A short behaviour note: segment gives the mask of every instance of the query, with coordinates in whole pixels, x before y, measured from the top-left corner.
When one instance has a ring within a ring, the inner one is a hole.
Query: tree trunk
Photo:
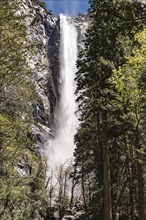
[[[108,136],[108,128],[107,115],[107,111],[103,110],[102,111],[101,115],[102,123],[102,137],[103,155],[103,177],[104,191],[103,189],[104,197],[104,219],[107,220],[112,220],[112,213],[111,196],[111,188],[110,171],[109,153]]]
[[[75,181],[76,173],[76,166],[73,166],[74,169],[73,173],[72,182],[71,193],[70,206],[71,208],[73,206],[74,200],[74,191],[76,184],[76,179]]]
[[[86,207],[86,203],[85,192],[84,179],[83,164],[82,166],[82,172],[81,170],[82,174],[81,172],[81,178],[82,190],[82,194],[85,207]]]
[[[130,219],[133,219],[134,217],[134,193],[133,184],[132,171],[132,167],[130,166],[132,166],[130,162],[130,159],[128,162],[129,179],[129,195],[130,209]]]
[[[73,205],[74,195],[75,181],[73,176],[72,181],[71,193],[70,206],[71,208]]]
[[[137,171],[138,177],[137,175],[138,185],[138,200],[139,206],[138,204],[139,208],[139,218],[142,220],[146,220],[146,214],[145,201],[145,197],[144,182],[143,171],[143,167],[140,161],[141,160],[141,156],[139,152],[140,148],[140,141],[138,128],[137,127],[136,139],[135,146],[138,151],[137,152]]]
[[[138,162],[137,163],[138,179],[138,189],[139,205],[139,216],[141,220],[146,220],[146,216],[145,203],[145,198],[144,185],[143,170],[143,169],[142,165]]]
[[[64,198],[66,197],[66,193],[67,183],[67,173],[65,171],[64,182],[64,194],[63,192]]]

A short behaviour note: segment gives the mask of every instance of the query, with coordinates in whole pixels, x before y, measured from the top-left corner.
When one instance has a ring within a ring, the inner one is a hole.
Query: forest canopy
[[[108,220],[117,219],[119,214],[127,219],[135,219],[137,215],[141,219],[146,219],[145,182],[145,170],[146,138],[145,140],[146,130],[145,123],[146,117],[145,113],[146,83],[146,34],[145,21],[146,17],[145,10],[145,5],[137,1],[107,1],[101,0],[97,1],[91,0],[90,12],[92,17],[87,33],[85,44],[85,48],[80,52],[77,64],[78,70],[76,74],[77,89],[76,92],[78,96],[77,101],[79,103],[80,119],[80,127],[75,137],[76,146],[75,153],[75,160],[83,187],[83,195],[87,210],[86,214],[83,219],[100,219],[104,219]]]

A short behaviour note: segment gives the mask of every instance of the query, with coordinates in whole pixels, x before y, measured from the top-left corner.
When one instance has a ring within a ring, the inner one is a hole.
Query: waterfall
[[[52,149],[52,155],[50,159],[52,166],[57,162],[62,163],[66,162],[64,161],[73,157],[74,143],[74,137],[78,124],[78,120],[75,114],[76,109],[77,111],[77,106],[75,102],[76,97],[74,93],[75,92],[76,84],[74,80],[75,76],[76,69],[77,51],[77,31],[72,20],[64,15],[60,15],[60,38],[61,36],[60,43],[60,71],[59,86],[59,90],[60,96],[58,105],[54,116],[54,120],[56,127],[55,138],[51,141]]]

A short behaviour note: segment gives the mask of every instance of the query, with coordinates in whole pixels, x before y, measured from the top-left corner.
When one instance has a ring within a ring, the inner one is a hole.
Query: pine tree
[[[76,78],[77,82],[77,90],[80,115],[80,128],[75,139],[77,147],[75,151],[76,161],[79,167],[83,164],[86,173],[93,176],[96,180],[94,186],[94,192],[91,199],[94,200],[93,208],[91,212],[96,212],[96,218],[102,218],[99,213],[104,213],[104,219],[112,219],[112,212],[116,212],[119,208],[115,202],[119,201],[119,207],[126,205],[120,203],[122,202],[126,203],[126,195],[124,194],[124,200],[120,200],[121,193],[127,189],[128,175],[128,167],[127,162],[130,155],[128,150],[129,146],[129,137],[132,137],[132,131],[128,130],[133,127],[133,119],[127,120],[129,111],[124,110],[122,104],[117,102],[120,96],[120,95],[113,86],[111,81],[114,69],[125,64],[129,55],[132,54],[132,48],[134,44],[134,34],[133,30],[137,31],[143,28],[143,20],[142,16],[143,7],[140,2],[120,1],[91,1],[91,9],[92,19],[87,34],[87,38],[85,42],[85,47],[79,56],[78,65],[78,70]],[[92,163],[90,172],[87,168],[86,164]],[[101,193],[103,189],[103,203],[102,199],[98,199]],[[95,208],[95,198],[97,198],[96,204],[100,206]],[[86,160],[82,163],[82,160],[84,154]],[[128,134],[128,143],[126,143],[126,137]],[[123,172],[119,174],[119,168]],[[123,161],[122,157],[127,157]],[[92,219],[96,219],[94,215]],[[111,193],[111,186],[112,188],[112,196]]]
[[[144,135],[145,133],[145,128],[144,124],[145,118],[144,110],[145,106],[145,82],[144,77],[146,58],[145,60],[146,51],[145,36],[146,32],[145,28],[144,31],[136,33],[135,38],[135,42],[137,42],[138,46],[135,46],[132,51],[132,55],[127,58],[127,62],[121,67],[114,71],[113,77],[112,81],[120,95],[120,99],[117,100],[124,107],[122,108],[127,108],[128,113],[132,123],[132,129],[131,127],[132,133],[129,135],[127,132],[127,141],[129,142],[129,158],[131,165],[130,169],[132,170],[134,165],[135,169],[136,167],[136,172],[135,176],[137,183],[138,193],[137,191],[138,199],[139,215],[140,219],[146,219],[145,208],[145,197],[144,176],[143,172],[144,166],[144,157],[143,153],[145,149],[144,145],[145,141]],[[130,153],[132,151],[132,156]],[[134,184],[132,180],[132,184]],[[132,192],[133,194],[136,192]]]

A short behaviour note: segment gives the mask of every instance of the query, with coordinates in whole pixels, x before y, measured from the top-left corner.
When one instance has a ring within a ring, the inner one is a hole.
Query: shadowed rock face
[[[60,21],[59,17],[48,12],[38,5],[30,0],[26,0],[25,3],[22,3],[22,12],[27,15],[25,22],[28,28],[28,37],[34,45],[34,53],[27,55],[28,64],[33,72],[33,79],[39,99],[38,103],[32,105],[34,110],[34,116],[37,121],[37,125],[33,125],[34,138],[36,142],[36,150],[38,154],[41,154],[41,150],[38,149],[43,149],[43,146],[47,145],[49,136],[53,137],[53,129],[54,127],[53,122],[54,110],[56,105],[59,100],[58,82],[59,76],[59,57],[60,35]],[[78,31],[78,50],[81,50],[83,47],[83,41],[85,38],[85,31],[87,27],[89,20],[89,16],[79,14],[78,17],[73,20]]]

